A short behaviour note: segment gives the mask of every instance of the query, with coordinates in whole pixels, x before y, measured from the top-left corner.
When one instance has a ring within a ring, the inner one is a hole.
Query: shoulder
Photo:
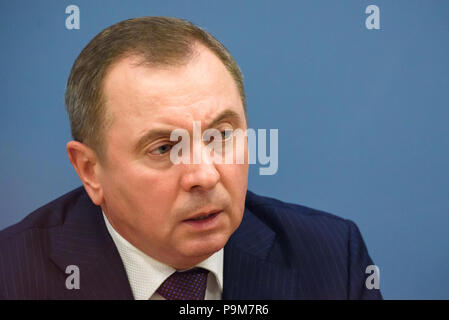
[[[37,209],[29,214],[19,222],[6,228],[0,232],[0,267],[6,264],[17,265],[17,262],[34,261],[43,258],[46,254],[52,238],[58,227],[62,226],[72,209],[86,194],[84,188],[80,187],[69,192]]]
[[[62,225],[64,222],[66,215],[82,196],[86,195],[83,187],[79,187],[46,204],[27,215],[23,220],[0,231],[0,243],[4,243],[6,241],[11,240],[25,233],[30,232],[49,229],[50,228]]]
[[[0,296],[8,297],[13,299],[18,297],[35,299],[44,296],[40,295],[52,284],[48,281],[57,274],[56,267],[48,257],[51,249],[51,243],[60,227],[64,224],[67,216],[72,210],[72,209],[85,193],[83,188],[78,188],[53,201],[32,212],[19,222],[1,231],[0,232]]]
[[[349,220],[327,212],[258,195],[248,191],[246,201],[246,205],[249,211],[259,220],[264,223],[260,225],[269,230],[275,235],[268,259],[272,262],[282,263],[293,267],[303,279],[313,278],[314,284],[309,288],[311,293],[316,292],[316,296],[324,297],[322,293],[338,293],[335,297],[346,297],[350,299],[381,299],[382,297],[379,290],[367,290],[365,286],[366,267],[373,264],[361,234],[355,223]],[[305,279],[303,285],[308,283]]]
[[[267,224],[277,228],[281,228],[285,231],[291,231],[295,233],[300,231],[308,235],[321,236],[325,238],[331,238],[345,236],[354,228],[357,228],[354,222],[331,213],[324,211],[308,207],[303,205],[285,202],[274,198],[258,195],[248,190],[246,201],[246,207],[262,220],[267,222]]]
[[[294,264],[304,260],[304,255],[315,264],[326,263],[330,261],[338,261],[345,269],[353,250],[364,246],[362,237],[355,223],[331,213],[307,207],[302,205],[284,202],[273,198],[260,196],[248,191],[246,206],[257,219],[263,223],[263,227],[270,230],[275,236],[273,255],[276,259],[282,259],[287,260]]]

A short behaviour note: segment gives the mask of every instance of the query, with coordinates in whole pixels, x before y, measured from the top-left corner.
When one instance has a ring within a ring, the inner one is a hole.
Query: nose
[[[200,152],[201,156],[201,161],[198,163],[183,164],[185,170],[181,179],[181,185],[184,190],[188,192],[195,190],[207,190],[211,189],[216,186],[220,179],[220,175],[212,158],[206,148],[202,147]]]

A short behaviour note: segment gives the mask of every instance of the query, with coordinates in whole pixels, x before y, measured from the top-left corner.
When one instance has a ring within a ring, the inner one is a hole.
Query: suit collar
[[[223,299],[272,299],[276,297],[284,299],[293,299],[296,295],[296,287],[298,283],[298,273],[289,266],[282,263],[272,255],[274,251],[279,252],[276,247],[276,233],[270,228],[248,208],[245,208],[244,216],[241,224],[234,234],[230,238],[225,247],[224,268],[224,284]]]
[[[128,272],[128,278],[136,300],[147,300],[153,295],[160,286],[176,269],[152,258],[137,248],[120,235],[109,222],[103,212],[103,217],[108,230],[119,252],[125,267]],[[223,284],[223,248],[205,260],[194,266],[199,267],[209,270],[214,276],[221,291]]]
[[[68,265],[76,265],[80,272],[80,289],[69,290],[64,288],[65,282],[61,286],[67,298],[80,299],[134,299],[122,261],[113,241],[108,232],[102,215],[101,208],[93,204],[87,194],[83,189],[73,208],[68,210],[64,223],[54,231],[50,249],[50,257],[53,261],[64,273]]]

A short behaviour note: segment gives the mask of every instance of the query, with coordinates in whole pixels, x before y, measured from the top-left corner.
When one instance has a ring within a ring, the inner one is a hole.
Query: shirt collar
[[[103,212],[103,216],[108,230],[117,248],[123,262],[135,300],[147,300],[154,294],[159,287],[171,274],[177,270],[163,263],[156,260],[139,250],[119,234],[112,226]],[[196,267],[201,267],[208,270],[213,273],[217,281],[220,292],[223,290],[223,248],[205,260],[196,265]]]

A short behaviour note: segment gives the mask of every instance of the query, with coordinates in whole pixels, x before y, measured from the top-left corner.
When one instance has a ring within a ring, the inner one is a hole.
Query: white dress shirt
[[[123,262],[135,300],[165,300],[156,291],[159,287],[171,274],[177,270],[150,257],[138,249],[121,236],[112,226],[103,212],[103,216],[108,230],[117,248]],[[195,266],[209,270],[207,281],[207,286],[205,296],[205,300],[220,300],[223,288],[223,248],[205,260]]]

